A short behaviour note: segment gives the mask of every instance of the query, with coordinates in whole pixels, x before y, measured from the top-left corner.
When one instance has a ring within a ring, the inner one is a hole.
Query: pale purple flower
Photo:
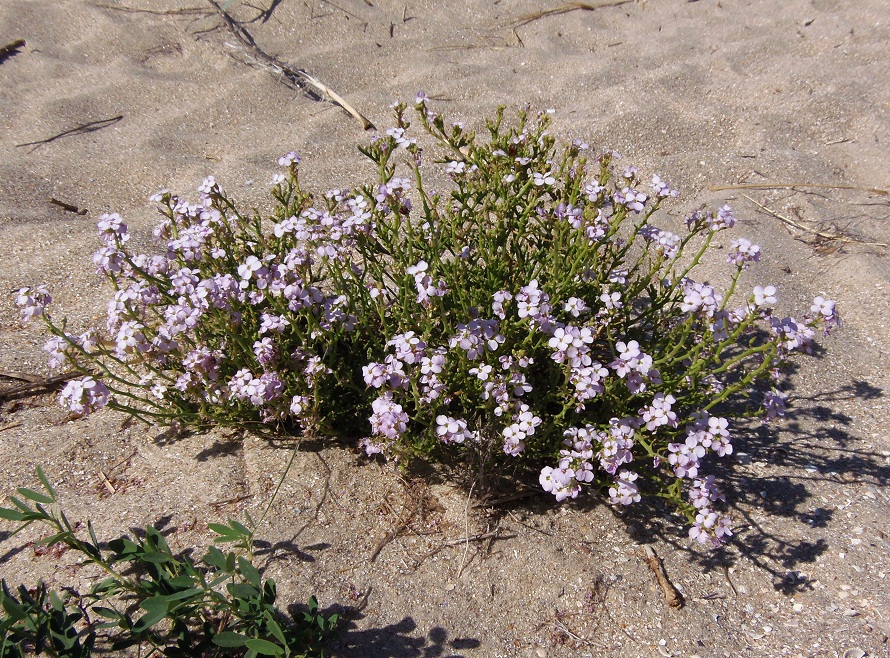
[[[625,206],[628,210],[632,210],[634,213],[638,214],[644,210],[644,205],[647,200],[647,195],[632,188],[624,187],[620,193],[615,192],[613,199],[615,204]]]
[[[592,202],[596,202],[602,194],[606,191],[606,187],[601,185],[596,182],[585,184],[584,193],[588,196],[588,200]]]
[[[677,418],[675,413],[671,409],[672,404],[677,402],[673,395],[662,393],[660,392],[655,394],[653,401],[649,406],[642,408],[639,412],[645,423],[646,428],[652,433],[662,426],[676,427],[677,423]]]
[[[689,532],[690,538],[703,544],[710,543],[715,547],[719,546],[724,538],[732,536],[731,525],[731,519],[727,516],[722,516],[713,511],[709,508],[705,507],[698,512],[694,523]]]
[[[657,198],[663,198],[676,197],[679,195],[679,191],[671,188],[669,184],[656,175],[653,175],[651,186],[654,191]]]
[[[666,258],[673,258],[678,252],[680,244],[682,241],[679,236],[671,232],[659,229],[656,227],[647,224],[639,229],[638,234],[651,243],[654,249]]]
[[[104,214],[100,216],[100,221],[96,224],[100,232],[100,236],[105,244],[112,247],[123,243],[129,240],[130,236],[127,230],[127,225],[123,223],[121,216],[117,213],[111,214]]]
[[[776,288],[773,286],[756,286],[753,290],[754,304],[755,308],[759,308],[763,306],[774,304],[777,302],[776,293]]]
[[[92,258],[93,262],[97,265],[97,273],[102,274],[120,273],[125,262],[124,253],[119,250],[115,247],[106,245],[98,249],[94,254]]]
[[[263,313],[261,316],[261,324],[258,333],[262,335],[268,332],[279,333],[283,332],[286,327],[290,325],[290,323],[285,316],[278,316],[267,313]]]
[[[493,294],[492,312],[498,317],[503,320],[506,316],[504,309],[504,304],[514,298],[509,291],[501,290]]]
[[[568,498],[576,498],[580,491],[580,484],[575,480],[573,471],[559,468],[555,469],[549,466],[543,468],[539,477],[539,482],[544,490],[553,494],[558,502],[562,502]]]
[[[740,238],[732,241],[729,252],[726,261],[740,267],[747,269],[751,263],[760,261],[761,252],[761,248],[745,238]]]
[[[556,180],[551,171],[548,171],[544,173],[535,172],[533,176],[533,184],[538,187],[545,186],[550,186],[554,184]]]
[[[623,304],[621,301],[621,293],[616,291],[611,293],[603,293],[599,298],[608,310],[614,310],[622,308]]]
[[[840,325],[840,320],[836,310],[836,302],[822,297],[821,295],[814,298],[811,308],[811,312],[815,315],[816,319],[822,321],[823,331],[826,335],[834,328]]]
[[[61,404],[77,414],[84,416],[103,407],[108,403],[110,392],[106,385],[100,381],[96,381],[90,375],[80,379],[69,381],[61,392],[59,399]]]
[[[541,311],[541,305],[546,303],[549,299],[549,295],[538,288],[538,283],[537,279],[533,279],[527,286],[522,287],[515,297],[517,304],[517,313],[520,318],[533,317],[537,316]]]
[[[576,297],[570,297],[564,305],[564,311],[577,318],[583,313],[589,310],[587,306],[583,300]]]
[[[608,371],[601,363],[594,361],[589,366],[578,368],[572,368],[570,380],[575,387],[575,392],[574,396],[581,406],[581,410],[586,401],[592,399],[604,391],[603,381],[608,377]]]
[[[627,470],[621,470],[618,476],[614,481],[614,486],[609,488],[610,502],[623,505],[628,505],[641,500],[638,486],[634,483],[639,477],[637,473]]]
[[[467,428],[467,422],[463,419],[456,419],[449,416],[439,415],[436,419],[436,433],[440,441],[447,444],[457,443],[461,444],[468,438],[472,437],[471,433]]]
[[[765,410],[764,423],[779,417],[784,417],[786,409],[786,402],[788,395],[776,389],[770,390],[764,396],[763,406]]]
[[[217,183],[214,176],[207,176],[198,187],[197,190],[200,194],[207,196],[214,195],[218,195],[222,193],[221,189]]]
[[[685,443],[669,443],[668,448],[669,452],[668,461],[672,467],[676,476],[682,478],[696,478],[698,474],[698,469],[700,465],[700,459],[706,452],[704,448],[700,446],[691,448]]]
[[[52,336],[45,344],[42,349],[49,355],[48,364],[51,369],[56,369],[64,363],[66,358],[66,351],[69,346],[68,342],[65,338],[58,336]]]
[[[301,158],[295,152],[291,151],[278,159],[278,165],[284,167],[288,167],[299,164],[301,162]]]
[[[134,352],[143,353],[148,351],[150,347],[148,342],[142,330],[146,327],[140,323],[131,321],[126,321],[121,324],[115,339],[116,345],[115,352],[120,358],[124,358]]]
[[[409,331],[404,333],[395,335],[387,342],[387,346],[391,346],[395,348],[395,358],[406,364],[414,364],[420,362],[424,355],[427,345],[414,331]]]
[[[309,399],[305,396],[296,395],[292,397],[289,409],[292,415],[299,417],[308,406],[309,404]]]
[[[717,216],[715,217],[711,217],[708,223],[710,231],[716,231],[733,227],[736,221],[731,208],[729,205],[725,205],[718,209]]]
[[[684,295],[684,298],[680,308],[685,313],[700,313],[704,316],[709,318],[713,317],[723,301],[723,296],[717,292],[714,287],[709,285],[695,282],[689,279],[683,279],[682,283]]]
[[[386,131],[386,134],[393,138],[397,145],[403,148],[407,148],[416,143],[416,139],[412,138],[407,138],[405,135],[405,130],[402,128],[391,128]]]
[[[400,405],[393,401],[390,392],[372,402],[373,415],[369,418],[374,433],[391,440],[395,440],[406,431],[409,418]]]
[[[26,287],[19,289],[16,298],[16,305],[22,308],[22,324],[27,324],[35,317],[43,315],[47,306],[53,301],[46,287],[42,285],[35,288]]]
[[[779,353],[783,356],[792,351],[799,350],[809,354],[812,350],[812,344],[816,334],[811,328],[791,317],[787,317],[782,319],[770,318],[770,325],[779,349]]]
[[[709,507],[712,503],[720,501],[725,502],[726,498],[719,488],[716,484],[716,479],[713,475],[709,475],[702,479],[696,479],[691,486],[688,495],[689,499],[693,506],[699,509]]]

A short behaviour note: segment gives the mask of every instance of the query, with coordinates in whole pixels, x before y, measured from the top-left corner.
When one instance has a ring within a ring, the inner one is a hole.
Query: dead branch
[[[682,595],[680,593],[669,579],[665,571],[661,560],[657,555],[652,547],[648,545],[644,547],[642,558],[648,565],[655,575],[659,585],[663,592],[667,603],[670,607],[677,608],[681,608],[684,603]]]
[[[30,382],[33,383],[42,381],[43,377],[38,376],[25,373],[20,373],[4,371],[0,371],[0,377],[11,379],[18,381]]]
[[[403,505],[402,510],[395,524],[384,535],[378,542],[369,557],[368,562],[374,562],[384,547],[393,540],[407,527],[414,515],[416,508],[409,509],[407,499]]]
[[[510,25],[513,28],[521,27],[539,19],[551,16],[563,14],[578,10],[591,11],[602,8],[619,6],[635,1],[633,0],[612,0],[610,1],[596,3],[574,2],[569,3],[550,9],[521,16],[514,20]]]
[[[741,195],[756,205],[764,211],[788,225],[826,240],[838,241],[848,243],[856,243],[871,246],[877,246],[886,247],[890,245],[878,242],[870,242],[836,233],[827,232],[807,226],[775,211],[758,202],[754,199],[746,194]]]
[[[93,3],[95,7],[127,13],[141,13],[159,15],[192,15],[207,16],[212,15],[213,11],[200,7],[194,7],[175,9],[146,9],[133,7],[112,5],[97,3]]]
[[[114,495],[117,491],[116,489],[106,475],[103,470],[99,469],[98,472],[105,487],[110,495]]]
[[[501,528],[496,528],[495,530],[484,533],[453,540],[445,541],[435,548],[422,556],[416,562],[418,565],[427,559],[437,554],[445,548],[460,545],[467,545],[471,542],[477,542],[489,539],[494,541],[498,540],[516,538],[517,534],[502,534]]]
[[[745,184],[737,184],[725,186],[711,187],[711,191],[739,190],[740,189],[790,189],[799,188],[832,189],[861,191],[882,196],[890,196],[890,191],[879,189],[866,187],[843,185],[820,184],[804,183],[747,183]]]
[[[241,48],[251,57],[264,68],[280,78],[285,79],[294,86],[305,91],[308,87],[314,90],[333,103],[339,106],[360,122],[364,130],[376,130],[374,124],[360,113],[350,104],[338,94],[302,69],[292,67],[275,57],[269,55],[259,48],[253,38],[245,28],[234,20],[215,0],[208,0],[223,20],[227,28],[237,40]]]
[[[83,373],[76,371],[71,371],[59,375],[26,383],[8,388],[0,391],[0,400],[16,394],[24,393],[41,389],[51,388],[69,380],[82,375]]]
[[[45,139],[27,143],[17,144],[16,147],[24,147],[33,146],[35,150],[41,146],[63,138],[73,136],[85,134],[103,129],[112,125],[123,119],[124,115],[119,115],[114,117],[88,122],[62,132]]]

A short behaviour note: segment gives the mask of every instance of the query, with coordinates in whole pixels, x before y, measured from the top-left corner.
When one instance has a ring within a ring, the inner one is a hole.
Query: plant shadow
[[[623,522],[630,537],[641,543],[651,543],[657,539],[686,554],[688,559],[707,571],[728,568],[744,556],[772,576],[777,591],[794,592],[808,585],[797,569],[812,563],[829,549],[830,543],[824,538],[807,537],[807,532],[794,532],[795,538],[778,533],[772,523],[764,523],[763,517],[777,518],[804,525],[806,529],[829,528],[836,519],[831,506],[813,506],[811,501],[826,497],[826,487],[856,484],[881,488],[890,483],[890,467],[879,452],[858,446],[860,439],[852,433],[853,418],[831,407],[848,400],[875,400],[884,397],[883,390],[864,381],[854,380],[831,391],[796,398],[783,423],[737,429],[733,435],[734,454],[730,457],[708,461],[706,473],[715,475],[727,498],[727,507],[733,517],[737,540],[715,550],[692,544],[679,518],[668,506],[657,502],[645,502],[627,509],[615,510],[615,516]]]
[[[478,648],[481,644],[480,640],[473,638],[449,638],[448,630],[440,626],[433,627],[426,634],[418,633],[418,625],[412,617],[406,616],[399,622],[376,628],[359,630],[355,622],[364,617],[358,609],[333,606],[324,611],[323,615],[339,614],[343,619],[347,620],[339,634],[328,642],[330,655],[345,658],[462,658],[461,651]],[[303,606],[291,605],[287,612],[296,618],[305,610]]]

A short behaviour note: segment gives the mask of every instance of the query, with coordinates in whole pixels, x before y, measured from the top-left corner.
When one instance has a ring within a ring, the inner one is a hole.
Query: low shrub
[[[186,554],[174,554],[159,531],[149,526],[133,537],[123,536],[104,545],[99,543],[91,523],[87,522],[88,540],[78,538],[77,529],[58,507],[57,495],[41,469],[37,470],[45,492],[22,488],[11,499],[12,507],[0,509],[0,518],[21,524],[12,536],[35,521],[52,527],[54,534],[38,542],[38,546],[76,551],[106,574],[84,594],[68,587],[52,592],[41,581],[34,589],[21,585],[13,592],[4,580],[0,582],[0,658],[18,658],[30,655],[85,657],[135,647],[172,658],[193,658],[197,656],[245,656],[309,657],[322,655],[321,644],[338,623],[337,615],[320,615],[314,596],[300,617],[290,618],[276,608],[276,587],[273,578],[264,579],[251,560],[254,532],[231,518],[227,524],[209,524],[217,534],[215,542],[234,542],[241,550],[224,552],[212,545],[198,564]]]
[[[646,181],[634,166],[618,167],[616,152],[596,154],[581,140],[558,146],[548,131],[549,117],[522,112],[511,126],[499,114],[487,124],[487,140],[431,111],[423,94],[415,102],[423,133],[412,134],[404,105],[395,106],[396,126],[360,149],[377,168],[377,180],[350,190],[335,189],[315,197],[300,186],[297,154],[286,154],[271,184],[274,207],[268,217],[242,213],[212,177],[201,183],[197,204],[164,191],[155,196],[164,219],[155,230],[161,250],[154,254],[134,253],[122,217],[105,214],[98,224],[104,244],[92,259],[114,288],[105,326],[75,335],[44,312],[50,296],[45,289],[22,289],[17,299],[26,317],[42,316],[53,335],[46,347],[54,366],[65,362],[87,374],[64,389],[61,401],[79,415],[107,406],[149,421],[271,427],[287,433],[305,429],[358,439],[369,454],[381,452],[404,460],[416,455],[451,464],[467,459],[490,474],[517,477],[532,469],[558,501],[575,498],[585,486],[602,492],[613,504],[630,505],[648,494],[669,500],[688,517],[692,538],[714,543],[731,534],[729,518],[716,511],[725,497],[704,469],[706,456],[731,454],[730,420],[784,415],[781,366],[794,352],[809,352],[816,333],[838,325],[834,302],[817,297],[802,319],[773,316],[777,290],[771,285],[739,291],[741,274],[762,256],[760,248],[739,236],[727,251],[731,270],[726,290],[693,279],[717,232],[731,229],[736,219],[729,207],[691,212],[680,235],[655,225],[656,213],[679,193],[657,175]],[[437,174],[445,189],[427,189]]]

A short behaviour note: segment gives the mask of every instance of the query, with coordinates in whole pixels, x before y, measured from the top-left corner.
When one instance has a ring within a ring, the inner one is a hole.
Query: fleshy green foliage
[[[49,291],[22,289],[17,300],[29,318],[42,314],[54,336],[46,348],[56,363],[66,362],[93,376],[69,384],[61,398],[74,411],[85,414],[105,404],[138,417],[195,426],[219,423],[362,437],[366,450],[404,457],[418,455],[452,464],[466,459],[490,474],[540,472],[540,484],[560,500],[577,496],[583,485],[598,488],[615,504],[630,504],[649,494],[670,500],[689,517],[696,540],[720,539],[730,528],[713,510],[724,498],[714,482],[700,471],[705,455],[732,453],[728,420],[784,414],[780,367],[793,351],[808,351],[816,332],[838,324],[833,302],[818,297],[803,319],[773,317],[776,290],[769,285],[738,295],[739,279],[761,250],[742,237],[731,242],[727,291],[691,279],[717,234],[736,222],[729,207],[689,214],[683,236],[655,226],[656,212],[678,194],[656,175],[646,184],[635,167],[617,168],[613,151],[594,156],[581,141],[559,146],[548,131],[549,117],[520,115],[516,125],[505,125],[502,112],[487,124],[487,141],[431,112],[421,96],[416,109],[430,145],[425,150],[410,132],[404,106],[396,109],[396,127],[361,149],[379,172],[375,182],[315,197],[298,184],[299,157],[288,153],[271,185],[275,204],[269,217],[242,214],[212,177],[202,183],[195,206],[165,191],[156,197],[164,219],[155,232],[164,249],[153,255],[132,252],[126,226],[118,215],[104,215],[99,225],[104,244],[93,260],[115,288],[105,328],[72,335],[43,312]],[[431,152],[439,155],[446,189],[429,191]]]
[[[37,469],[46,493],[20,488],[11,508],[0,508],[0,518],[23,524],[15,532],[36,521],[51,526],[56,533],[40,542],[43,546],[66,545],[103,570],[108,576],[82,594],[66,587],[61,593],[49,591],[41,581],[32,591],[21,585],[14,593],[3,580],[0,595],[0,658],[13,658],[34,654],[71,657],[92,655],[93,651],[121,650],[136,646],[151,648],[165,656],[187,658],[198,656],[319,656],[321,643],[337,624],[337,615],[320,615],[317,602],[313,596],[301,618],[290,619],[277,609],[275,580],[265,579],[247,557],[211,546],[198,564],[186,554],[174,555],[161,533],[150,526],[136,536],[112,540],[104,551],[88,522],[89,540],[80,539],[64,513],[56,509],[56,495],[42,471]],[[231,518],[227,524],[212,524],[220,540],[252,545],[252,532]]]

